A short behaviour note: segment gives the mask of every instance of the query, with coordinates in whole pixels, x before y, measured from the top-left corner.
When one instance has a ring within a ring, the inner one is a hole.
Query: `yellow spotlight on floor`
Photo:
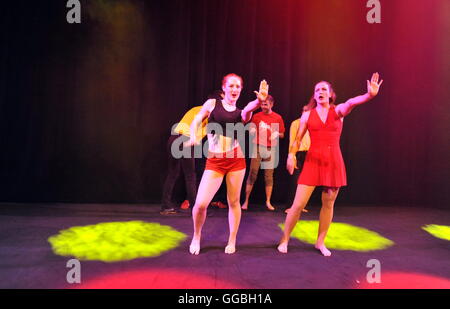
[[[427,225],[422,227],[422,229],[426,231],[432,235],[438,238],[446,240],[450,240],[450,226],[443,225],[439,225],[431,224],[432,225]]]
[[[72,256],[80,260],[97,260],[107,262],[112,262],[128,260],[143,257],[154,257],[159,255],[178,246],[186,237],[186,235],[170,227],[156,223],[148,223],[140,221],[129,221],[127,222],[115,222],[101,223],[93,225],[72,227],[68,229],[60,231],[58,235],[51,236],[48,240],[50,243],[55,254],[66,256]]]
[[[358,251],[363,252],[387,249],[395,243],[373,231],[360,227],[344,223],[332,223],[329,229],[325,243],[325,245],[330,249]],[[290,236],[314,245],[317,239],[319,223],[318,221],[312,221],[300,220],[297,224]],[[279,228],[284,229],[284,224],[279,224]]]

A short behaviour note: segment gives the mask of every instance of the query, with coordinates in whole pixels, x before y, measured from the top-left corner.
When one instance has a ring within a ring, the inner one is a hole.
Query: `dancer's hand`
[[[260,83],[259,91],[254,91],[254,92],[256,95],[259,102],[262,102],[266,100],[268,95],[269,87],[268,82],[267,84],[266,80],[262,80]]]
[[[201,142],[194,140],[190,139],[187,141],[183,142],[183,147],[186,148],[199,145],[200,143]]]
[[[295,155],[289,153],[287,161],[287,165],[286,167],[290,175],[292,175],[297,165],[296,160],[296,159]]]
[[[367,91],[370,96],[371,97],[375,97],[378,93],[380,87],[383,81],[382,79],[379,83],[379,75],[377,71],[377,73],[373,73],[371,80],[372,81],[367,80]]]
[[[270,139],[273,140],[277,139],[280,135],[278,131],[274,131],[276,132],[271,133]]]

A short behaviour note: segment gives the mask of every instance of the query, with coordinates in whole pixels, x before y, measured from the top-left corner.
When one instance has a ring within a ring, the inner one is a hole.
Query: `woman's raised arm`
[[[366,94],[355,97],[348,100],[344,103],[337,105],[336,110],[337,114],[341,117],[345,117],[357,106],[366,102],[370,100],[378,94],[381,85],[383,81],[382,79],[379,83],[379,73],[373,73],[371,81],[367,80],[367,92]]]

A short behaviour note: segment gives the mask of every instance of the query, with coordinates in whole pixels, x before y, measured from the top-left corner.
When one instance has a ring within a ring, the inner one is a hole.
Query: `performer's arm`
[[[280,138],[284,138],[284,131],[283,133],[279,133],[278,136]]]
[[[271,140],[276,140],[274,139],[280,138],[280,139],[284,138],[284,130],[285,132],[284,124],[282,118],[280,118],[280,120],[278,124],[277,130],[274,130],[271,134]],[[272,126],[271,124],[271,129],[273,129]]]
[[[357,106],[367,102],[377,95],[380,87],[383,81],[378,82],[379,78],[379,74],[375,72],[372,76],[370,83],[367,79],[367,92],[366,94],[355,97],[348,100],[344,103],[337,105],[336,110],[337,114],[341,117],[345,117]]]
[[[279,138],[282,138],[280,139],[284,138],[285,134],[285,128],[283,119],[281,117],[280,122],[280,127]]]
[[[284,138],[284,133],[280,133],[279,131],[276,131],[272,133],[270,139],[271,137],[271,141],[272,140],[279,138]]]
[[[250,120],[252,116],[252,112],[259,108],[261,104],[261,102],[265,101],[268,95],[269,86],[265,80],[262,80],[260,84],[259,91],[254,91],[257,96],[257,99],[248,103],[246,107],[243,109],[241,113],[242,121],[246,123],[246,122],[251,121]]]
[[[296,165],[296,153],[297,153],[300,146],[301,141],[307,130],[307,123],[309,116],[310,112],[308,111],[303,113],[300,119],[300,122],[298,130],[295,139],[293,143],[290,147],[287,162],[287,168],[288,172],[292,175],[295,167]]]
[[[215,101],[214,99],[210,99],[205,102],[200,110],[194,118],[191,124],[190,129],[190,140],[184,143],[184,146],[187,147],[199,144],[200,142],[201,141],[197,141],[196,136],[197,131],[199,127],[205,118],[209,117],[210,113],[214,109],[215,105]]]

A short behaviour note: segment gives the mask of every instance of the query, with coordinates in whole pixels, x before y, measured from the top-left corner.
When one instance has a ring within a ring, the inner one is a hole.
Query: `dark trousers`
[[[162,203],[161,208],[162,210],[166,209],[173,208],[172,199],[173,190],[182,169],[183,172],[188,199],[191,207],[194,205],[197,192],[196,176],[195,169],[195,161],[192,151],[191,154],[191,158],[181,158],[177,159],[172,156],[171,151],[172,143],[178,138],[182,138],[184,142],[189,139],[187,137],[178,135],[173,135],[169,137],[167,145],[168,170],[166,179],[164,184],[162,198]]]

